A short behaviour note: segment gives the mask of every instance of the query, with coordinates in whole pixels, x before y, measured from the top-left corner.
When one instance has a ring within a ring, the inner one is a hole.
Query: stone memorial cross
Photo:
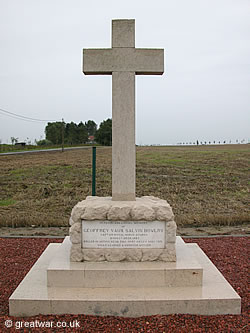
[[[112,200],[131,201],[135,201],[135,161],[136,157],[135,144],[135,75],[159,75],[163,74],[164,68],[164,49],[147,49],[135,48],[135,20],[122,20],[112,20],[112,48],[108,49],[83,49],[83,73],[86,75],[112,75]]]

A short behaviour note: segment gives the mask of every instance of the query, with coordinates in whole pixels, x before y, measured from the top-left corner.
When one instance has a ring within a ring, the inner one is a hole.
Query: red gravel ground
[[[43,239],[21,238],[0,238],[0,286],[1,290],[0,301],[0,332],[96,332],[198,332],[247,332],[249,319],[247,310],[248,296],[248,286],[247,281],[248,261],[247,246],[250,240],[246,237],[218,237],[214,238],[185,239],[186,242],[196,242],[203,250],[213,262],[242,298],[242,311],[241,315],[227,315],[209,316],[187,315],[159,315],[136,318],[126,318],[106,316],[107,317],[101,317],[81,315],[68,315],[52,316],[40,315],[32,317],[22,318],[12,317],[8,316],[8,299],[15,289],[50,242],[61,242],[63,239]],[[51,321],[55,322],[60,321],[63,325],[68,324],[76,324],[76,319],[81,328],[60,328],[55,329],[47,328],[22,328],[18,329],[25,321],[31,323],[31,327],[37,325],[36,320],[40,322],[46,322]],[[13,328],[6,328],[5,323],[11,323],[7,320],[12,320]]]

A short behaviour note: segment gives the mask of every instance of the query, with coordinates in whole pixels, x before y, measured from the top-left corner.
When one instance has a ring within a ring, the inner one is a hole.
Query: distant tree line
[[[46,125],[45,130],[45,140],[36,141],[38,145],[54,144],[56,145],[64,143],[71,145],[78,144],[82,144],[90,142],[95,142],[104,145],[112,145],[112,119],[108,119],[101,122],[101,123],[98,129],[96,124],[93,120],[89,120],[85,123],[81,122],[77,124],[73,122],[67,123],[63,122],[50,122]]]
[[[96,134],[95,139],[97,143],[107,146],[110,145],[111,147],[112,143],[112,119],[107,119],[100,123],[99,129],[96,132]]]

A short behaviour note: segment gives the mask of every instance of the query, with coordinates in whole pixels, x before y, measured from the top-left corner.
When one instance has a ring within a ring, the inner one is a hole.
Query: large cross
[[[143,49],[135,48],[135,20],[123,20],[112,20],[112,48],[108,49],[83,49],[83,72],[87,75],[112,75],[112,200],[131,201],[135,200],[135,182],[136,176],[135,172],[136,158],[135,135],[135,75],[159,75],[163,74],[164,68],[164,49]]]

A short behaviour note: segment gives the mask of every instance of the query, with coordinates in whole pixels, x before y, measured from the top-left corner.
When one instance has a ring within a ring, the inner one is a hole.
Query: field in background
[[[177,224],[183,226],[235,225],[250,222],[249,193],[249,145],[244,145],[237,145],[169,147],[137,147],[137,196],[151,195],[166,199],[173,207]],[[20,227],[33,225],[38,226],[67,226],[72,207],[78,202],[85,199],[87,195],[91,195],[91,147],[90,149],[76,150],[61,152],[47,152],[31,154],[8,156],[0,156],[0,226]],[[97,196],[111,196],[111,148],[99,148],[97,150]]]
[[[48,145],[34,145],[28,144],[24,146],[18,145],[4,144],[0,144],[0,156],[2,152],[3,153],[16,152],[26,151],[37,150],[56,149],[62,149],[62,145],[52,145],[54,144]],[[73,147],[80,147],[93,146],[93,144],[75,144]],[[66,145],[65,143],[64,148],[71,148],[72,146],[73,145],[67,144]]]

